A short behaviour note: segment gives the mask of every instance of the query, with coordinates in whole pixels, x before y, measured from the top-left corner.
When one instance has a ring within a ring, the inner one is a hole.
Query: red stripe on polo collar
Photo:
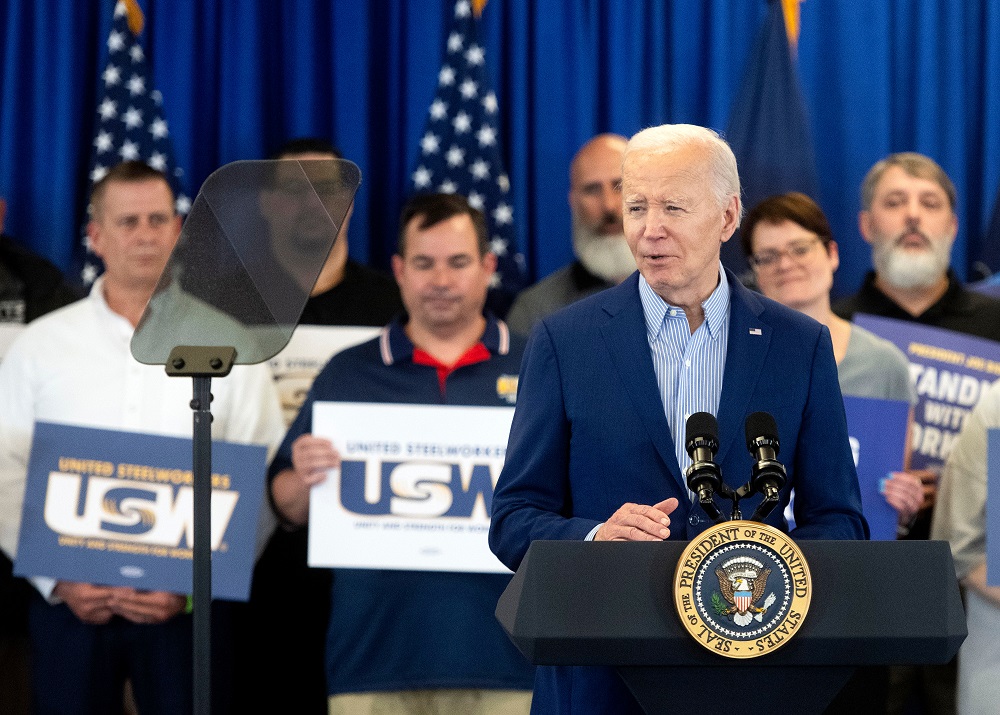
[[[442,363],[425,351],[414,347],[412,359],[415,364],[434,367],[437,371],[440,392],[443,399],[446,395],[446,381],[449,375],[457,369],[461,367],[481,362],[487,361],[491,356],[489,351],[482,342],[478,342],[467,350],[453,365],[449,366]]]

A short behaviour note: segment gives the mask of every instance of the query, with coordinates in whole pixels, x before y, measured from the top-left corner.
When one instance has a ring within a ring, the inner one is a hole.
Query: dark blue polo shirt
[[[506,575],[436,572],[335,569],[326,659],[328,693],[450,688],[497,689],[532,689],[534,670],[514,647],[494,617],[495,605],[511,577]],[[488,359],[459,366],[445,374],[442,387],[437,366],[414,362],[414,348],[398,320],[385,327],[378,338],[335,355],[317,377],[306,400],[270,467],[270,478],[291,465],[291,444],[299,435],[311,432],[312,404],[317,401],[336,401],[483,406],[512,406],[524,341],[510,334],[505,323],[490,317],[481,341],[489,354]]]

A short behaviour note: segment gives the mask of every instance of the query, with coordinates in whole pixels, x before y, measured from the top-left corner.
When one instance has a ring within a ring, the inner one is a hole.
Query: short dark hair
[[[459,194],[435,193],[433,194],[417,194],[410,198],[402,209],[396,255],[405,256],[405,236],[407,227],[414,218],[422,217],[416,227],[420,230],[425,230],[457,215],[467,215],[471,220],[477,236],[477,247],[481,258],[489,252],[488,232],[484,213],[471,205],[465,197]]]
[[[786,221],[790,221],[817,235],[823,243],[824,248],[828,248],[833,236],[828,220],[817,203],[807,195],[799,192],[792,192],[769,197],[756,205],[749,211],[741,226],[741,243],[746,256],[753,256],[753,233],[757,224],[762,223],[776,225]]]
[[[277,149],[272,155],[271,159],[280,159],[288,156],[309,153],[314,153],[329,154],[338,159],[343,159],[343,154],[329,140],[319,137],[301,137],[288,140]]]
[[[165,174],[143,162],[132,160],[120,163],[110,168],[104,176],[93,185],[88,208],[92,218],[95,216],[110,183],[139,183],[152,180],[162,180],[170,190],[172,207],[175,197],[173,189]]]

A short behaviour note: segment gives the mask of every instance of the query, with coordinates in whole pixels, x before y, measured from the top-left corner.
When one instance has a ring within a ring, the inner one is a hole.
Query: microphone
[[[780,489],[784,486],[787,480],[785,467],[776,459],[780,449],[777,425],[772,415],[765,412],[755,412],[748,416],[745,423],[745,432],[747,448],[755,460],[751,473],[750,486],[752,491],[763,495],[763,499],[753,515],[751,520],[763,521],[778,502]]]
[[[685,471],[688,488],[697,495],[698,501],[704,511],[717,523],[721,523],[725,519],[714,500],[714,493],[724,488],[719,466],[713,461],[719,447],[718,436],[718,423],[714,416],[706,412],[698,412],[690,415],[687,422],[685,448],[693,463]]]

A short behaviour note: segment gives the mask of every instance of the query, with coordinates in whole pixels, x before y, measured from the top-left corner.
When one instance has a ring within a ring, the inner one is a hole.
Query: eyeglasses
[[[756,269],[767,269],[776,268],[780,261],[782,256],[787,255],[794,261],[799,262],[809,254],[821,239],[817,238],[804,239],[790,243],[786,249],[781,251],[775,250],[764,251],[750,256],[749,261]]]

